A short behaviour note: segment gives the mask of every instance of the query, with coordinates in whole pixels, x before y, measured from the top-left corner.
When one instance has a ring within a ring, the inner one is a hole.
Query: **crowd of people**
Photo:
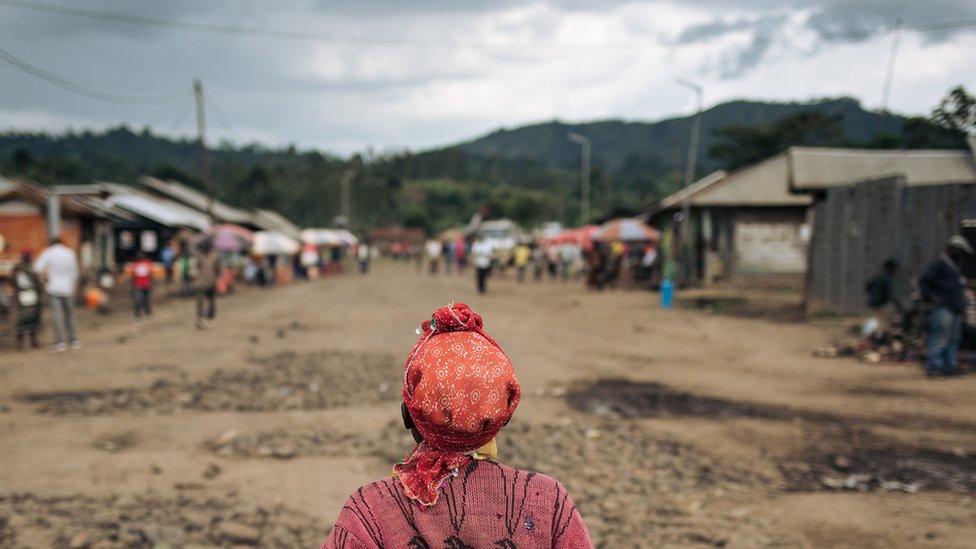
[[[500,245],[480,235],[468,239],[444,240],[428,239],[422,249],[405,246],[394,257],[406,260],[413,259],[418,269],[425,268],[432,276],[441,273],[464,273],[469,265],[474,266],[476,286],[480,293],[486,293],[490,276],[506,277],[511,270],[515,270],[515,278],[520,283],[530,280],[583,280],[588,289],[598,290],[623,286],[657,288],[661,282],[661,263],[656,244],[651,242],[595,241],[582,244],[578,243],[523,239],[511,245]]]
[[[79,302],[92,309],[107,310],[111,288],[121,281],[130,299],[134,323],[137,327],[152,319],[158,285],[163,284],[174,296],[194,299],[195,327],[207,330],[217,317],[217,296],[231,293],[238,282],[269,288],[279,282],[342,273],[347,256],[354,258],[360,272],[365,275],[378,249],[364,240],[347,250],[334,247],[315,251],[314,260],[308,261],[309,254],[280,254],[228,253],[218,251],[209,238],[193,239],[173,239],[159,250],[159,263],[154,262],[144,251],[137,251],[129,262],[124,264],[119,274],[103,273],[99,278],[107,277],[110,282],[83,280],[77,253],[57,238],[37,256],[30,250],[23,250],[11,273],[9,307],[13,314],[15,339],[19,350],[39,347],[44,305],[48,307],[53,341],[51,351],[58,353],[81,348],[75,307]]]

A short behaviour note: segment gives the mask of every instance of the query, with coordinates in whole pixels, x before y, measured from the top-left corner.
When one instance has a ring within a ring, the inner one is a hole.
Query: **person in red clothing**
[[[153,279],[153,266],[152,262],[141,250],[137,255],[131,267],[132,270],[131,274],[134,310],[135,322],[140,325],[144,315],[147,319],[152,317],[151,296],[151,291]]]
[[[420,328],[421,337],[407,358],[404,374],[401,411],[405,426],[419,443],[405,460],[395,465],[393,476],[361,487],[348,498],[322,549],[404,547],[427,548],[592,548],[587,529],[566,489],[556,479],[539,473],[520,470],[496,462],[495,436],[509,421],[520,401],[521,391],[512,363],[496,341],[483,330],[483,319],[466,305],[459,303],[438,309]]]

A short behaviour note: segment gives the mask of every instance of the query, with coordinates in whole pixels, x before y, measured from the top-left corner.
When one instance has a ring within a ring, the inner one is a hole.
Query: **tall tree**
[[[961,84],[950,90],[934,110],[932,114],[932,120],[942,128],[952,131],[972,135],[976,134],[976,98],[968,93]]]
[[[822,112],[811,110],[782,118],[772,124],[755,126],[733,125],[717,128],[713,134],[717,142],[709,150],[710,155],[720,161],[726,169],[735,169],[755,163],[777,154],[793,146],[834,146],[843,144],[844,138],[840,115],[829,115]]]

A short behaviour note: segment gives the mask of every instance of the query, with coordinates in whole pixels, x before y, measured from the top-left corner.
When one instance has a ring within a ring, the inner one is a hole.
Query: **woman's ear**
[[[420,444],[423,440],[423,438],[419,431],[416,427],[407,407],[405,403],[401,403],[401,413],[404,426],[407,430],[411,431],[412,436],[417,444]]]
[[[416,428],[407,408],[406,403],[401,403],[401,412],[403,424],[406,430],[411,430]]]

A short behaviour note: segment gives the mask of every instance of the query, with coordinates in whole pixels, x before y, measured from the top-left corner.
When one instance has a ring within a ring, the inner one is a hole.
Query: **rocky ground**
[[[650,293],[631,292],[588,293],[574,285],[493,280],[488,296],[476,296],[468,276],[433,277],[385,264],[367,277],[348,276],[264,291],[248,290],[220,302],[219,319],[212,331],[196,332],[189,321],[192,303],[174,300],[161,307],[153,323],[136,330],[122,313],[107,318],[82,315],[85,349],[59,356],[3,351],[0,359],[0,547],[181,547],[208,546],[317,547],[347,496],[356,486],[384,475],[413,446],[399,420],[400,370],[418,324],[432,309],[453,299],[468,302],[485,315],[487,329],[503,343],[515,362],[525,391],[518,414],[499,437],[500,461],[553,475],[568,486],[598,547],[705,546],[750,547],[841,546],[966,547],[976,533],[976,378],[928,381],[913,366],[868,366],[851,359],[817,360],[810,352],[843,330],[839,324],[747,319],[713,310],[658,310]]]

